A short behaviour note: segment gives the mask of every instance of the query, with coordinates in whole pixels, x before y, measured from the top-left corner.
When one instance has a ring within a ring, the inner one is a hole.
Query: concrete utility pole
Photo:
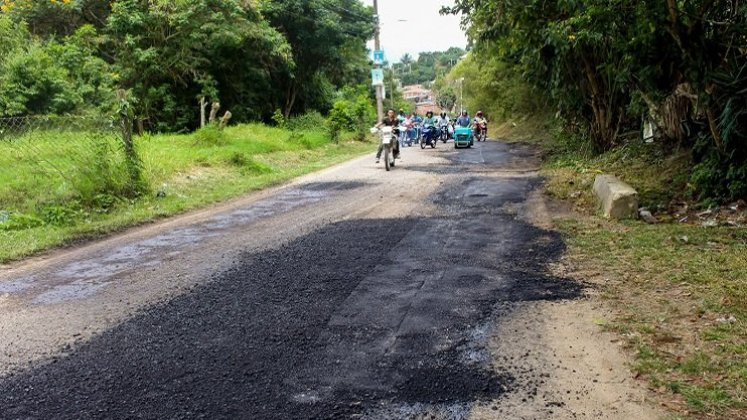
[[[375,40],[374,38],[375,46],[374,45],[375,51],[379,51],[381,49],[380,40],[380,18],[378,10],[378,0],[373,0],[373,5],[376,19]],[[376,85],[376,97],[377,109],[378,123],[384,119],[383,104],[383,84],[381,85]],[[381,68],[381,65],[375,63],[375,68]]]
[[[460,106],[460,116],[464,110],[463,101],[463,87],[464,77],[462,77],[459,79],[460,85],[460,100],[459,98]]]

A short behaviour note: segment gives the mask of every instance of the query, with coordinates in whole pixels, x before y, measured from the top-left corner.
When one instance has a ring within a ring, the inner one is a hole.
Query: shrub
[[[28,229],[44,225],[44,221],[34,216],[17,213],[8,213],[8,216],[2,221],[0,221],[0,230],[6,231],[21,230]]]
[[[194,134],[194,144],[198,146],[218,146],[226,143],[226,137],[223,131],[215,124],[209,124],[197,130]]]
[[[307,149],[312,149],[314,146],[312,142],[302,133],[295,132],[291,132],[288,139],[288,143],[289,142],[298,144]]]
[[[317,111],[312,111],[305,114],[289,119],[284,127],[293,131],[310,131],[323,130],[325,126],[325,118]]]
[[[73,202],[69,206],[55,205],[46,206],[42,211],[42,218],[46,224],[58,226],[70,225],[74,223],[76,219],[82,215],[82,211],[75,207],[78,207],[77,203]]]
[[[339,136],[343,129],[352,125],[353,120],[348,112],[349,106],[348,102],[344,100],[339,100],[334,103],[334,105],[327,118],[326,124],[330,137],[333,142],[338,142]]]

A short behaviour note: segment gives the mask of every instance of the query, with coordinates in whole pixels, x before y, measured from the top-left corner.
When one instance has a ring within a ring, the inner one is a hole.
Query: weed
[[[307,149],[313,148],[313,143],[308,139],[306,137],[303,133],[299,133],[294,131],[290,133],[288,138],[288,142],[298,144]]]
[[[71,202],[69,206],[57,205],[51,205],[44,208],[41,213],[43,219],[46,224],[57,226],[71,225],[75,223],[76,219],[82,215],[82,211],[78,208],[77,203]]]
[[[224,131],[214,124],[209,124],[197,130],[192,136],[194,140],[194,145],[205,147],[220,146],[225,144],[227,140]]]
[[[241,167],[247,164],[248,159],[244,153],[238,152],[234,152],[228,159],[228,163],[235,166]]]
[[[235,152],[227,159],[230,164],[239,168],[243,174],[264,174],[271,173],[274,169],[250,157],[246,156],[246,154],[238,152]]]
[[[7,231],[30,229],[44,225],[44,221],[34,216],[17,213],[10,213],[0,224],[0,230]]]
[[[324,117],[317,111],[309,111],[311,112],[289,119],[285,125],[286,128],[292,131],[309,131],[320,130],[324,128],[326,123]]]

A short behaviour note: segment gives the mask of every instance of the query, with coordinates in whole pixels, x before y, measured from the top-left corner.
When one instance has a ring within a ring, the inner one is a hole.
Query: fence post
[[[201,128],[205,126],[206,120],[206,109],[207,103],[205,98],[203,95],[200,100],[200,126]]]
[[[132,135],[133,129],[133,121],[132,112],[128,98],[128,92],[122,89],[117,91],[117,96],[119,104],[118,117],[122,140],[122,144],[125,155],[131,190],[134,196],[140,195],[146,191],[146,184],[142,176],[142,164],[135,148]]]

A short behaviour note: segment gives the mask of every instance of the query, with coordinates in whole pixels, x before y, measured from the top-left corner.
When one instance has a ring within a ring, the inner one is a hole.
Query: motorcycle
[[[487,123],[483,121],[479,123],[475,122],[474,125],[474,134],[475,138],[478,142],[482,141],[486,141],[487,131]]]
[[[439,133],[440,138],[443,143],[446,143],[449,138],[449,128],[448,124],[442,124],[439,128],[440,132]]]
[[[436,148],[437,138],[437,134],[438,136],[437,130],[435,126],[427,125],[422,128],[422,140],[420,143],[421,149],[424,149],[428,144],[432,148]]]
[[[409,135],[409,131],[407,127],[403,125],[401,125],[397,128],[400,134],[399,135],[400,145],[403,146],[407,145],[408,147],[412,147],[413,145],[413,140],[411,136]]]
[[[393,145],[398,142],[399,130],[390,126],[386,126],[379,128],[371,128],[370,133],[375,134],[380,133],[381,137],[381,142],[383,145],[383,157],[386,171],[388,171],[395,166],[395,160],[393,148]]]

